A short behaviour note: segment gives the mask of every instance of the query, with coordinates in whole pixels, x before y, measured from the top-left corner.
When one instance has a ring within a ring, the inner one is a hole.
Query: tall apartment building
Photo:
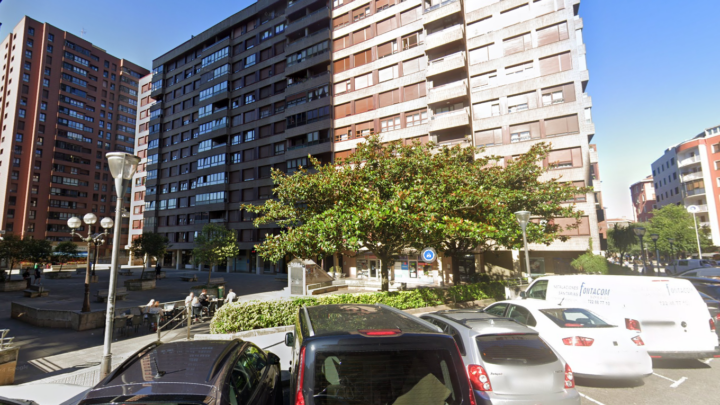
[[[142,234],[143,230],[145,199],[144,201],[145,189],[148,139],[149,135],[148,124],[150,120],[150,108],[154,105],[154,101],[150,96],[152,88],[152,75],[148,74],[139,80],[137,102],[135,149],[135,155],[141,159],[137,170],[132,179],[132,189],[130,205],[130,226],[128,244]]]
[[[2,69],[0,76],[0,189],[5,191],[0,198],[0,228],[9,233],[57,242],[72,239],[66,224],[68,218],[92,212],[99,217],[114,217],[115,203],[114,184],[104,155],[111,151],[134,152],[138,80],[150,72],[126,60],[115,57],[91,43],[53,26],[24,17],[0,44]],[[99,252],[103,256],[110,247],[105,244]],[[127,223],[123,222],[123,235],[127,235]],[[129,208],[129,194],[125,199]]]
[[[544,164],[553,168],[551,175],[581,186],[595,186],[598,192],[597,150],[591,150],[589,143],[595,131],[591,118],[592,101],[585,91],[589,79],[582,36],[583,22],[579,17],[580,0],[477,0],[472,2],[428,0],[358,0],[350,1],[334,0],[332,14],[334,109],[334,158],[344,157],[352,153],[364,136],[380,132],[386,141],[433,141],[443,145],[472,145],[486,147],[485,153],[502,156],[507,160],[525,152],[538,141],[551,142],[553,150]],[[549,246],[530,246],[534,272],[561,273],[571,270],[569,262],[590,246],[599,251],[598,214],[602,209],[600,197],[590,194],[577,196],[574,202],[585,214],[579,228],[565,233],[571,237],[568,242],[556,242]],[[518,257],[516,251],[485,254],[485,262],[512,268]],[[470,257],[461,267],[474,266],[476,258]],[[370,257],[357,260],[374,260]]]
[[[630,186],[631,200],[635,222],[647,222],[652,216],[651,211],[656,208],[656,200],[653,176],[650,175],[640,181],[635,183]]]
[[[237,231],[241,255],[228,263],[228,271],[271,271],[284,268],[284,263],[265,263],[253,252],[253,247],[267,236],[278,233],[279,229],[269,226],[256,229],[252,224],[253,216],[238,209],[242,203],[258,204],[271,197],[272,183],[270,176],[272,167],[290,174],[308,163],[308,154],[324,162],[331,162],[330,39],[330,10],[325,2],[317,0],[278,1],[268,0],[253,4],[154,60],[150,97],[154,100],[148,123],[139,125],[141,133],[147,130],[147,168],[143,230],[167,234],[172,246],[164,260],[165,266],[185,267],[192,264],[191,252],[195,236],[206,223],[219,223]]]
[[[713,245],[720,245],[720,197],[720,126],[715,126],[707,129],[694,137],[664,150],[664,155],[651,164],[655,191],[658,208],[671,204],[682,205],[686,207],[693,205],[698,207],[697,219],[700,225],[710,228]]]

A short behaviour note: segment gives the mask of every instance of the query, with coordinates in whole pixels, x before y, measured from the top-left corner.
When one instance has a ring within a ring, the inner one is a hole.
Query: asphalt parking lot
[[[577,388],[583,397],[582,404],[589,405],[673,404],[694,405],[720,404],[720,359],[708,359],[703,361],[695,360],[653,360],[653,375],[639,381],[624,382],[610,381],[593,381],[577,380]]]

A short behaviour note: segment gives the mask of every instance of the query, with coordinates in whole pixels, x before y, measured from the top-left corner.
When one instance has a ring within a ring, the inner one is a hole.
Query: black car
[[[238,339],[230,341],[185,341],[166,343],[154,343],[144,347],[120,365],[109,375],[89,392],[79,405],[102,404],[158,404],[169,405],[178,404],[209,405],[282,404],[282,391],[278,357],[271,353],[266,353],[253,344]]]
[[[341,304],[304,307],[298,311],[294,332],[286,334],[286,345],[291,346],[293,354],[290,389],[290,403],[297,405],[385,405],[446,405],[473,404],[472,393],[463,361],[453,338],[431,323],[384,305]]]

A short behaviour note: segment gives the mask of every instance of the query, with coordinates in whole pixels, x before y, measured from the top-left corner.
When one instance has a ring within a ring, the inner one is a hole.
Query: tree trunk
[[[11,280],[12,272],[12,270],[14,266],[14,261],[11,261],[10,264],[10,268],[9,268],[7,280]],[[22,272],[21,273],[22,275]]]
[[[452,266],[453,284],[455,285],[459,285],[460,283],[460,269],[459,271],[460,256],[450,256],[452,261],[451,266]]]
[[[212,271],[214,266],[211,262],[208,273],[208,280],[207,285],[210,285]]]
[[[385,292],[389,291],[389,284],[390,258],[386,257],[379,257],[382,262],[381,271],[381,291]]]
[[[61,273],[64,264],[62,260],[61,262],[60,260],[61,266],[59,270]]]
[[[142,268],[140,280],[143,280],[144,272],[146,268],[148,261],[148,257],[149,256],[145,255],[143,257],[143,268]]]

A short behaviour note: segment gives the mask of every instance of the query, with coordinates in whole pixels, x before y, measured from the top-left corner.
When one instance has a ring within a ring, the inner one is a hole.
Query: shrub
[[[309,306],[335,304],[383,304],[403,310],[408,309],[434,306],[454,302],[463,302],[491,298],[504,300],[505,294],[504,286],[508,283],[496,282],[488,282],[455,286],[446,289],[436,288],[422,288],[406,291],[381,292],[354,294],[341,294],[316,297],[306,297],[287,300],[259,301],[251,301],[231,303],[224,305],[217,311],[210,324],[210,333],[232,333],[241,331],[290,325],[294,324],[297,311],[303,306]]]

